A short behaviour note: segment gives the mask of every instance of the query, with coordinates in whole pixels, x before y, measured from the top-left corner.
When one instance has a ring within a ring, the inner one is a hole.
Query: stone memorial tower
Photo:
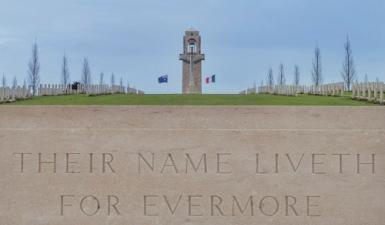
[[[205,55],[201,53],[201,39],[199,31],[191,28],[185,32],[185,35],[183,39],[183,54],[180,54],[179,58],[182,62],[183,66],[182,75],[183,73],[182,90],[183,94],[202,94],[202,62],[205,58]]]

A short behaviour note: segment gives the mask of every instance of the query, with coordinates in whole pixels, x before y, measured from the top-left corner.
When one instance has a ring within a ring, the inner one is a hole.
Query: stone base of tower
[[[192,76],[192,80],[191,81],[190,74],[190,62],[186,61],[183,62],[182,71],[183,75],[182,82],[182,93],[185,94],[201,94],[202,92],[202,65],[201,60],[205,59],[204,58],[203,55],[197,55],[193,57],[193,62],[196,61],[193,64]]]

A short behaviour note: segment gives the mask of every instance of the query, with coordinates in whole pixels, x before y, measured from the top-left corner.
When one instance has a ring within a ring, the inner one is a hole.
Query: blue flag
[[[211,76],[211,82],[214,83],[216,82],[216,75],[215,74]]]
[[[164,75],[158,78],[158,83],[168,83],[168,75]]]

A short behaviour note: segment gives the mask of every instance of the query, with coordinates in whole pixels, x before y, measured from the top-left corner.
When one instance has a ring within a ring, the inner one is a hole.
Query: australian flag
[[[158,78],[158,83],[168,83],[168,75],[164,75]]]
[[[211,82],[214,83],[216,82],[216,75],[215,74],[211,76]]]

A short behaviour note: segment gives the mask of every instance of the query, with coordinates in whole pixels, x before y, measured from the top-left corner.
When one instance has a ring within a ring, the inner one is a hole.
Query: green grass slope
[[[36,97],[26,100],[22,100],[8,104],[17,105],[289,105],[330,106],[362,106],[375,105],[370,103],[352,100],[348,96],[344,97],[335,97],[319,96],[301,95],[297,97],[289,96],[267,95],[268,94],[254,95],[218,94],[206,95],[150,95],[129,95],[117,94],[115,95],[89,96],[83,95],[44,96]]]

